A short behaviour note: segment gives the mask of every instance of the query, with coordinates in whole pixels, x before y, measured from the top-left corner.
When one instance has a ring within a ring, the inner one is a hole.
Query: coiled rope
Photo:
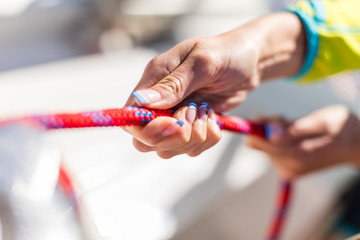
[[[174,109],[160,110],[141,108],[130,106],[122,108],[93,111],[89,112],[41,115],[36,115],[6,120],[0,120],[0,126],[15,123],[27,123],[49,129],[80,128],[93,127],[110,127],[121,126],[144,125],[156,118],[162,116],[172,117],[175,111]],[[278,240],[282,231],[292,192],[292,186],[290,181],[283,180],[278,193],[276,211],[269,228],[267,240]],[[240,117],[228,116],[223,116],[216,114],[217,123],[221,129],[237,133],[248,134],[255,135],[262,138],[269,138],[269,133],[266,126],[260,124],[252,123]],[[74,188],[69,176],[64,167],[61,167],[59,177],[59,183],[66,195],[76,203],[75,198]]]

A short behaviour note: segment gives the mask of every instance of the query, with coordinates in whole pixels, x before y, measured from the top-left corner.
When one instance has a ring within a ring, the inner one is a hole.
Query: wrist
[[[283,13],[277,13],[262,17],[252,22],[245,26],[246,28],[251,29],[253,36],[258,47],[259,54],[257,67],[261,81],[265,81],[270,79],[293,76],[301,69],[305,57],[306,45],[306,41],[305,30],[299,17],[292,13],[285,12]]]

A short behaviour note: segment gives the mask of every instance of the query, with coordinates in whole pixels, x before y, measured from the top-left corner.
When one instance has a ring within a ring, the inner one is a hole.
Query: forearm
[[[260,29],[256,31],[259,35],[260,43],[259,65],[258,66],[262,81],[276,78],[293,76],[298,73],[302,66],[304,61],[306,49],[306,40],[305,31],[300,19],[294,13],[277,13],[261,18],[253,24],[259,25],[253,29]]]
[[[250,42],[257,51],[257,72],[261,80],[264,81],[276,78],[294,76],[301,68],[305,57],[306,45],[306,40],[305,31],[300,19],[295,14],[288,12],[282,13],[275,13],[257,19],[232,31],[223,34],[231,37],[236,41],[245,38],[249,42]]]

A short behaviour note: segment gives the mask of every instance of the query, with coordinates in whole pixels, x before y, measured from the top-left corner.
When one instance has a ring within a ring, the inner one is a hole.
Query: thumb
[[[289,138],[300,140],[300,139],[309,138],[313,137],[320,136],[327,132],[327,128],[324,120],[323,122],[321,116],[317,116],[317,114],[311,114],[311,115],[301,118],[293,122],[289,127],[287,131],[287,134]]]
[[[196,82],[194,81],[196,72],[194,72],[193,67],[191,61],[187,61],[185,60],[177,69],[159,81],[154,85],[147,89],[142,89],[134,91],[132,95],[141,106],[149,107],[150,108],[165,109],[173,107],[178,104],[193,92],[197,89]]]

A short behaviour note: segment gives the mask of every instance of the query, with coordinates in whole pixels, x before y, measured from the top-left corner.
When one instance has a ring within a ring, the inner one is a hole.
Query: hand
[[[156,151],[159,156],[166,159],[177,155],[186,153],[190,156],[196,156],[217,143],[221,137],[221,132],[219,127],[217,124],[214,110],[208,107],[208,105],[204,102],[201,103],[198,109],[195,103],[192,102],[187,106],[182,107],[175,112],[174,118],[166,117],[159,117],[149,123],[143,127],[136,127],[126,128],[133,133],[133,143],[136,149],[142,152]]]
[[[249,137],[247,142],[250,147],[263,151],[268,155],[282,175],[289,180],[311,172],[340,164],[344,164],[348,163],[360,166],[360,120],[345,107],[341,106],[330,106],[315,112],[307,116],[291,122],[280,119],[262,119],[262,122],[268,122],[273,130],[269,141],[254,137]]]
[[[177,45],[168,51],[154,58],[147,66],[144,73],[133,94],[134,98],[130,97],[127,103],[131,105],[136,103],[151,108],[171,108],[181,103],[186,104],[191,100],[197,102],[205,101],[210,105],[218,112],[225,112],[236,106],[244,100],[248,91],[259,85],[259,74],[256,65],[258,61],[258,50],[254,44],[243,38],[238,38],[236,44],[231,37],[227,35],[221,35],[212,37],[201,37],[187,40]]]
[[[200,37],[187,40],[177,45],[168,51],[154,58],[147,66],[140,81],[126,104],[161,109],[186,106],[190,101],[199,103],[204,101],[213,107],[215,111],[220,113],[228,111],[242,102],[250,90],[258,86],[261,80],[273,77],[286,76],[296,73],[300,67],[304,56],[304,44],[298,44],[305,39],[300,20],[292,13],[281,13],[267,16],[229,32],[211,37]],[[155,119],[145,127],[128,127],[124,129],[135,137],[134,144],[139,151],[157,151],[161,157],[167,157],[182,153],[188,153],[195,156],[218,142],[219,134],[219,127],[208,121],[203,121],[205,131],[198,131],[197,125],[201,118],[195,114],[194,122],[184,119],[188,108],[184,107],[179,109],[173,118],[163,118]],[[193,151],[198,145],[207,146],[197,149],[196,155]],[[164,134],[163,129],[173,129]],[[172,154],[164,154],[164,151],[172,151]],[[201,132],[202,136],[198,136]]]
[[[215,36],[193,38],[180,43],[166,52],[159,55],[150,61],[146,68],[140,81],[127,101],[127,105],[139,104],[146,107],[159,109],[170,108],[180,104],[183,105],[191,100],[198,102],[204,101],[213,107],[216,112],[226,112],[240,104],[245,98],[249,91],[258,86],[260,82],[272,78],[294,75],[301,67],[305,53],[305,34],[301,23],[297,16],[291,13],[279,13],[263,17],[231,31]]]

